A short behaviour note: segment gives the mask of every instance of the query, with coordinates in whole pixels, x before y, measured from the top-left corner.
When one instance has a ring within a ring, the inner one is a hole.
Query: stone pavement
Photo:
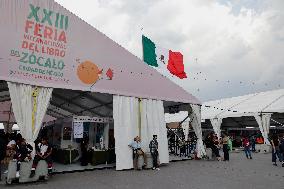
[[[161,171],[144,170],[146,171],[127,171],[101,170],[85,172],[62,174],[54,175],[50,181],[46,182],[33,183],[29,184],[14,185],[10,187],[5,186],[4,183],[0,183],[0,188],[13,188],[31,189],[35,188],[48,189],[82,189],[80,188],[89,189],[109,189],[113,188],[120,189],[134,189],[138,188],[161,189],[181,188],[188,189],[284,189],[284,168],[281,167],[279,163],[278,167],[272,166],[271,159],[271,154],[254,154],[253,160],[246,159],[243,153],[232,153],[230,162],[205,161],[201,161],[190,160],[170,163],[169,165],[161,167]]]

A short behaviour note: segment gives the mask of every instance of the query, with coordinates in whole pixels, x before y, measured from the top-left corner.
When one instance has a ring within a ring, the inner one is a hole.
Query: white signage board
[[[84,127],[83,126],[83,122],[73,122],[73,128],[74,136],[75,140],[77,138],[83,138]]]
[[[108,123],[113,122],[113,118],[104,118],[96,117],[80,116],[75,116],[74,118],[73,116],[73,121],[76,122],[88,122],[103,123]]]

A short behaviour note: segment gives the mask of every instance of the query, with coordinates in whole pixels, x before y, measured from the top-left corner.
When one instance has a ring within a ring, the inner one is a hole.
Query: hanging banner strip
[[[33,100],[33,104],[32,119],[32,130],[34,133],[35,125],[35,116],[37,109],[37,101],[38,93],[38,89],[37,87],[33,90],[32,94]]]

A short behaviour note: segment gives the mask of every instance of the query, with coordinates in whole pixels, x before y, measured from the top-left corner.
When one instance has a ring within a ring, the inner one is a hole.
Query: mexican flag
[[[160,73],[164,73],[169,72],[173,75],[174,75],[181,79],[187,78],[187,76],[185,72],[184,73],[183,55],[179,52],[174,52],[170,50],[159,47],[153,42],[148,38],[143,35],[142,34],[143,54],[143,58],[144,62],[151,66],[156,67],[156,68]]]

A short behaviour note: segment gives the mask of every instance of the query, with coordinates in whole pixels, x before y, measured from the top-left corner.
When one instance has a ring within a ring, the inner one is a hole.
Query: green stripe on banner
[[[144,62],[151,66],[158,67],[158,65],[155,52],[156,47],[154,43],[148,38],[143,35],[142,36],[143,52],[143,58]]]

